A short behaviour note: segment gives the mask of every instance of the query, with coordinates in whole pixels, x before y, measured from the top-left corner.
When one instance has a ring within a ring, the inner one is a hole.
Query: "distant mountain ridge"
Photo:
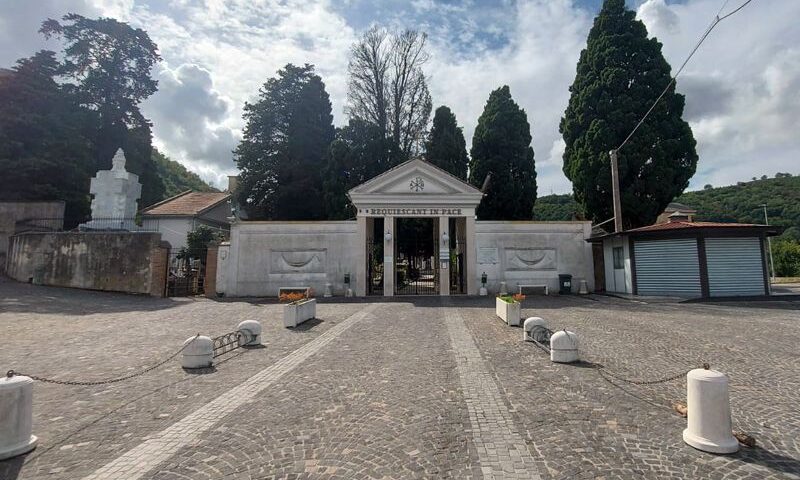
[[[172,197],[187,190],[191,190],[201,192],[218,192],[219,190],[213,187],[204,181],[196,174],[188,170],[181,164],[172,160],[154,148],[153,150],[152,157],[157,169],[157,173],[163,181],[165,188],[164,196],[161,200]]]
[[[772,178],[740,182],[735,185],[720,187],[707,186],[702,190],[687,192],[676,198],[675,202],[688,205],[698,211],[695,220],[702,221],[735,222],[764,224],[764,210],[761,205],[766,204],[770,224],[782,226],[786,229],[782,237],[800,240],[800,177],[784,173]],[[563,221],[576,219],[578,208],[570,194],[539,196],[534,207],[534,219],[544,221]]]

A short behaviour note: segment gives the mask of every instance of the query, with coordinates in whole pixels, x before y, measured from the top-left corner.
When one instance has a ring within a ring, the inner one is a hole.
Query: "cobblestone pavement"
[[[188,375],[175,360],[154,372],[119,383],[89,387],[35,384],[34,429],[41,442],[33,453],[0,463],[0,479],[155,478],[159,479],[354,478],[800,478],[800,305],[792,301],[743,304],[679,304],[672,301],[635,301],[606,297],[528,297],[522,316],[541,315],[552,329],[568,328],[580,333],[583,364],[555,365],[534,344],[521,342],[522,332],[494,317],[493,298],[400,299],[390,302],[320,300],[318,319],[293,330],[282,328],[280,306],[268,300],[161,299],[23,285],[0,279],[0,367],[60,379],[94,380],[130,374],[167,356],[197,332],[214,336],[233,330],[241,319],[259,319],[264,325],[263,348],[230,353],[213,370]],[[708,455],[685,445],[680,437],[686,421],[671,410],[672,401],[685,401],[685,379],[649,386],[630,385],[615,378],[652,379],[680,373],[706,362],[730,376],[733,426],[756,437],[758,447],[727,456]],[[601,376],[600,364],[610,373]]]

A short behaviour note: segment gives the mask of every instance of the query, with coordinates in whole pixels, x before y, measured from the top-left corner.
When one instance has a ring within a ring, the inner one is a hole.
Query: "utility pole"
[[[768,235],[767,239],[769,254],[770,265],[772,284],[775,280],[775,275],[774,264],[771,245],[771,239]],[[761,207],[763,207],[765,220],[765,223],[768,227],[769,225],[767,213],[767,205],[762,203]]]
[[[619,182],[619,180],[617,148],[609,152],[611,159],[612,189],[613,203],[614,219],[615,233],[623,230],[622,224],[621,205]]]

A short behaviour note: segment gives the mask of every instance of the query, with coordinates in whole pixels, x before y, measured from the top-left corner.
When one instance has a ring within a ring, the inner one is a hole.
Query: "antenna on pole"
[[[611,159],[612,189],[613,202],[614,222],[615,232],[620,232],[624,229],[622,227],[621,204],[619,183],[618,160],[618,150],[614,149],[609,152]]]

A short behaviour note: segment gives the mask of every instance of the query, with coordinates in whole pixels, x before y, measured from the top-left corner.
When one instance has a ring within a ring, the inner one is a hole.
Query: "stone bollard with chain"
[[[250,346],[259,345],[261,344],[262,327],[261,323],[255,320],[246,320],[239,323],[236,329],[238,331],[245,331],[254,336],[248,342],[242,345]]]
[[[36,447],[38,440],[36,436],[32,435],[32,416],[33,380],[27,376],[15,375],[12,369],[4,378],[0,379],[0,461],[27,453]]]
[[[738,440],[733,436],[728,385],[728,379],[726,375],[718,371],[707,369],[693,369],[687,373],[687,427],[683,432],[683,440],[692,447],[706,452],[723,454],[736,452],[739,448]]]
[[[552,334],[550,341],[550,347],[551,361],[557,363],[570,363],[578,361],[578,336],[573,332],[565,330],[561,330]]]
[[[182,354],[182,367],[186,369],[190,369],[207,368],[213,366],[213,360],[214,350],[213,341],[210,337],[200,335],[191,337],[184,342],[184,346]]]
[[[533,341],[534,339],[532,334],[533,330],[539,327],[545,327],[545,321],[540,317],[529,317],[524,321],[523,326],[523,341]]]

